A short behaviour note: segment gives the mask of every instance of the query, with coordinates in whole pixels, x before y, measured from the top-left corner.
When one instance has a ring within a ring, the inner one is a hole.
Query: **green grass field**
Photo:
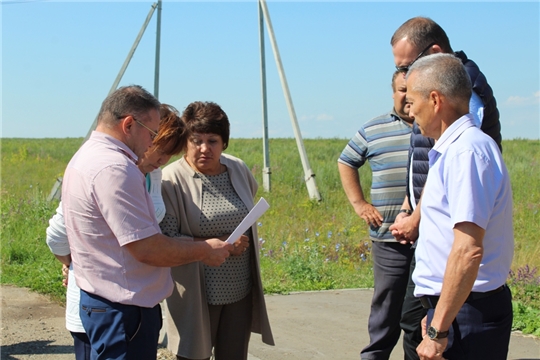
[[[337,158],[349,139],[305,139],[306,150],[323,200],[319,202],[309,200],[295,139],[270,139],[271,193],[265,193],[262,188],[262,139],[232,139],[226,152],[244,159],[261,185],[258,195],[266,198],[272,207],[259,221],[259,241],[261,245],[261,269],[266,293],[284,293],[292,291],[369,287],[373,285],[368,233],[363,221],[356,216],[344,194],[337,170]],[[61,265],[50,252],[45,242],[45,231],[58,203],[45,201],[57,177],[61,176],[69,160],[82,142],[82,138],[62,139],[1,139],[1,282],[29,287],[63,302],[65,289],[61,286]],[[511,176],[514,199],[514,221],[515,251],[512,276],[508,279],[514,294],[515,328],[540,336],[540,257],[540,142],[531,140],[512,140],[503,142],[505,160]],[[360,170],[363,189],[370,189],[370,168],[366,166]]]

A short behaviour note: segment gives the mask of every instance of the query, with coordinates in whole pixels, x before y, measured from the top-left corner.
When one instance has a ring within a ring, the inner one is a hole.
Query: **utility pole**
[[[159,3],[153,3],[144,23],[139,32],[124,62],[118,74],[109,91],[107,96],[113,93],[117,89],[120,82],[127,68],[144,33],[147,27],[158,4]],[[62,177],[56,179],[56,181],[47,200],[50,201],[54,199],[60,199],[61,193]],[[87,141],[91,134],[95,129],[97,125],[98,116],[96,116],[88,132],[83,141],[83,143]]]
[[[269,152],[268,127],[267,95],[266,82],[265,48],[264,37],[264,21],[262,9],[260,3],[258,3],[259,27],[260,54],[261,74],[262,105],[263,125],[263,158],[264,166],[262,171],[263,185],[263,190],[270,193],[271,187],[271,182],[270,177],[271,171],[270,167]]]
[[[113,93],[117,89],[120,82],[131,60],[142,37],[145,31],[147,26],[150,21],[155,10],[157,6],[157,3],[153,3],[146,19],[137,36],[118,74],[109,91],[107,96]],[[97,125],[97,115],[85,138],[82,143],[86,142]]]
[[[161,27],[161,23],[162,1],[158,0],[157,11],[157,20],[156,43],[155,64],[154,87],[154,96],[159,99],[159,82],[160,60],[160,49]]]
[[[259,0],[260,9],[262,10],[271,42],[276,63],[284,94],[292,124],[297,145],[300,155],[304,171],[306,184],[310,198],[321,202],[321,197],[315,182],[315,175],[310,166],[303,142],[296,115],[285,75],[273,29],[265,0]]]

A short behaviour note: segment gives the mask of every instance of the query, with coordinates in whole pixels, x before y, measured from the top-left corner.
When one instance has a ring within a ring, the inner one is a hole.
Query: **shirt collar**
[[[439,156],[446,152],[449,146],[467,129],[475,126],[472,116],[470,114],[466,114],[461,117],[453,123],[445,130],[441,136],[435,143],[435,144],[429,153],[429,162],[430,168]]]
[[[403,123],[408,125],[412,127],[412,123],[409,123],[402,119],[397,113],[394,107],[390,113],[392,116],[396,118],[396,120],[399,120]]]
[[[115,150],[124,154],[129,158],[135,163],[137,163],[138,157],[126,144],[110,135],[99,131],[94,130],[91,135],[91,139],[98,142],[103,143],[109,146],[117,148]]]

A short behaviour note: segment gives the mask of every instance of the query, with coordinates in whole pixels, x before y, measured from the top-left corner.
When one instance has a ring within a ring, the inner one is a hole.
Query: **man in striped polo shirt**
[[[409,108],[405,101],[406,87],[404,73],[396,70],[392,79],[394,106],[392,111],[366,122],[349,142],[339,157],[338,166],[344,190],[357,215],[369,225],[372,244],[372,254],[374,277],[374,292],[368,326],[371,343],[361,351],[361,359],[388,359],[400,336],[400,327],[401,309],[408,279],[410,262],[414,253],[410,244],[399,244],[388,229],[400,211],[405,194],[407,166],[412,120],[408,115]],[[372,171],[371,204],[366,201],[359,178],[358,169],[365,164],[368,159]]]

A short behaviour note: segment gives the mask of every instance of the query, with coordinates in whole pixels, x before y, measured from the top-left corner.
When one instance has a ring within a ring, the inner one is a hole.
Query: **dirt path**
[[[5,360],[25,359],[54,360],[63,360],[74,359],[73,348],[73,340],[69,332],[65,327],[65,308],[51,301],[48,297],[32,292],[25,288],[20,288],[12,286],[0,286],[2,311],[0,323],[1,338],[0,359]],[[165,349],[160,349],[158,353],[158,360],[171,360],[175,358]]]

